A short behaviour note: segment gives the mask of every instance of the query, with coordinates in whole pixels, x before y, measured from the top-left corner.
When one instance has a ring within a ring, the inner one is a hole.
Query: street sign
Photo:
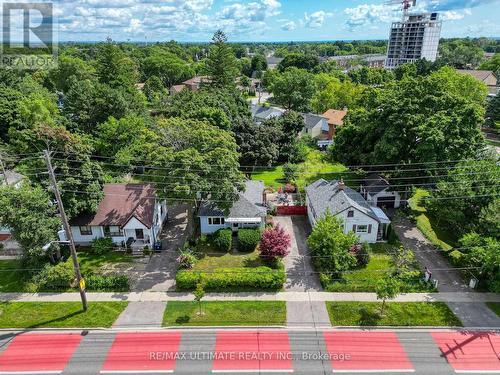
[[[82,277],[80,280],[79,287],[80,285],[80,290],[84,290],[86,285],[85,286],[85,281]]]

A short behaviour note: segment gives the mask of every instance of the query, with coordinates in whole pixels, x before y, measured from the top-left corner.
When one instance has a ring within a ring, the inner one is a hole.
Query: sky
[[[59,41],[101,41],[108,37],[118,41],[161,41],[176,40],[182,42],[206,42],[217,29],[223,29],[231,42],[254,41],[306,41],[372,39],[387,39],[390,22],[401,17],[398,5],[385,5],[396,0],[172,0],[55,0],[53,4]],[[500,0],[417,0],[416,11],[438,11],[443,21],[442,37],[500,37]],[[36,24],[37,19],[35,15],[31,22]]]

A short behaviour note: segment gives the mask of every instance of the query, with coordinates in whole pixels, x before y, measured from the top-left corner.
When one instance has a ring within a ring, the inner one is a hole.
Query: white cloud
[[[293,21],[288,21],[281,26],[282,30],[287,31],[291,31],[295,30],[297,26],[295,22]]]
[[[304,23],[306,27],[311,28],[318,28],[322,27],[326,18],[333,16],[333,14],[332,13],[328,13],[322,10],[313,13],[309,15],[309,14],[305,13],[304,19]]]
[[[362,4],[353,8],[346,8],[344,11],[347,16],[346,25],[352,29],[359,27],[381,23],[387,23],[395,19],[395,12],[398,8],[397,6],[393,6],[373,4]]]

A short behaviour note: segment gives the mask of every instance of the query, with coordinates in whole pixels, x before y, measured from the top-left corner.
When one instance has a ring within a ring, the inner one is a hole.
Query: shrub
[[[464,254],[461,252],[457,250],[454,250],[450,252],[449,251],[448,256],[450,260],[453,265],[458,266],[462,265],[464,257]]]
[[[114,244],[111,238],[96,238],[92,240],[91,245],[89,251],[89,253],[97,255],[100,255],[108,253],[112,251],[114,247]]]
[[[295,181],[298,175],[299,170],[299,166],[297,164],[287,163],[283,166],[283,171],[285,179],[286,182],[290,182]]]
[[[212,242],[216,248],[220,250],[220,251],[229,252],[232,246],[232,233],[231,229],[221,229],[217,231],[212,235]]]
[[[240,229],[238,232],[238,247],[240,251],[254,251],[260,241],[261,237],[261,233],[260,229]]]
[[[400,241],[393,227],[391,223],[388,227],[387,232],[387,240],[390,245],[397,245]]]
[[[39,288],[43,290],[63,290],[69,288],[75,279],[73,266],[71,260],[67,260],[69,261],[61,262],[54,266],[50,265],[46,265],[42,271],[36,276],[34,280],[36,284],[38,284]]]
[[[356,244],[351,247],[350,252],[353,256],[354,255],[357,261],[357,266],[366,266],[369,262],[370,259],[369,246],[368,244]]]
[[[265,266],[254,268],[235,268],[219,269],[214,272],[207,273],[182,270],[177,272],[176,279],[176,285],[179,290],[194,290],[199,283],[203,280],[205,290],[215,291],[250,290],[271,290],[276,291],[281,289],[286,279],[286,277],[282,264],[276,270]]]
[[[291,244],[291,240],[290,235],[287,234],[281,226],[277,225],[275,227],[266,229],[263,234],[260,246],[260,254],[262,258],[268,261],[274,261],[278,258],[282,258],[289,254],[289,249]]]
[[[124,275],[111,275],[107,276],[99,275],[91,275],[85,278],[86,285],[86,289],[90,291],[110,291],[125,292],[130,290],[130,285],[128,277]]]
[[[180,255],[177,259],[178,264],[180,269],[192,269],[197,259],[195,255],[189,252],[184,252],[180,254]]]

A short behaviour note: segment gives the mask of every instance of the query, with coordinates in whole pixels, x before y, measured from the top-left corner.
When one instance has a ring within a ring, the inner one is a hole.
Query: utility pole
[[[76,252],[74,241],[64,208],[62,200],[52,165],[51,161],[51,157],[49,151],[45,150],[44,155],[46,162],[54,194],[56,198],[61,218],[66,235],[70,248],[75,274],[77,281],[84,311],[87,311],[87,301],[84,281],[81,275],[80,269]]]

